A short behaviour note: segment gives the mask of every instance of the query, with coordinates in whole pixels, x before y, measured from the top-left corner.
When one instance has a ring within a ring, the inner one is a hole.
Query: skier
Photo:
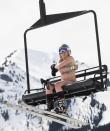
[[[76,81],[75,72],[75,71],[78,67],[76,63],[75,62],[74,58],[71,56],[71,52],[70,48],[67,44],[63,44],[59,49],[59,58],[60,56],[59,62],[56,66],[56,64],[51,65],[52,75],[55,76],[57,71],[59,71],[61,74],[61,81],[55,82],[57,83],[51,84],[51,83],[47,85],[46,94],[47,106],[47,110],[50,110],[54,108],[53,102],[52,100],[53,98],[52,93],[53,95],[53,90],[55,90],[57,92],[59,100],[58,101],[58,105],[54,110],[58,113],[64,113],[66,110],[66,105],[64,96],[63,87],[65,85],[74,82],[72,81]]]

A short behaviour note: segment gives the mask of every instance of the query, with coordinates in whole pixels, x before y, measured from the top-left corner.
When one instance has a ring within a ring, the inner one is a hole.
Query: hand
[[[52,63],[51,68],[53,71],[55,69],[55,65],[57,64],[53,64]]]
[[[57,64],[52,64],[51,67],[51,72],[52,76],[56,76],[56,72],[59,70],[55,68],[55,65]]]

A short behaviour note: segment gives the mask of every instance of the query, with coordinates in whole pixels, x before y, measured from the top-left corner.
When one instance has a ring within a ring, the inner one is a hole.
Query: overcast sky
[[[16,49],[23,48],[24,46],[23,34],[25,30],[29,27],[35,22],[39,19],[39,0],[0,0],[0,46],[1,44],[0,51],[0,60],[1,62],[4,58],[6,56],[12,51]],[[108,0],[44,0],[46,5],[47,14],[51,14],[58,13],[75,11],[80,10],[87,10],[91,9],[95,10],[98,16],[99,36],[101,45],[102,59],[102,60],[104,64],[108,64],[110,67],[109,53],[110,49],[109,48],[110,41],[109,37],[110,31],[110,14],[109,16],[110,8],[110,1]],[[40,44],[32,44],[38,48],[39,49],[42,48],[38,45]],[[46,44],[42,46],[47,50],[45,46]],[[79,40],[81,37],[79,33],[79,35]],[[32,37],[35,39],[35,36]],[[87,43],[89,40],[88,38]],[[38,33],[37,31],[36,35]]]

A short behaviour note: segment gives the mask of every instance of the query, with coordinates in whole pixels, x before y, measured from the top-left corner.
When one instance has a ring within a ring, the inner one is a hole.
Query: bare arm
[[[58,70],[67,65],[71,63],[74,65],[75,65],[75,61],[73,57],[71,56],[65,60],[61,62],[57,65],[54,67],[58,69]]]

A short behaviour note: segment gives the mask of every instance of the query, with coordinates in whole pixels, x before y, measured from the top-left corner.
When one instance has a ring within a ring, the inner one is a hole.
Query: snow
[[[12,55],[13,56],[7,58],[7,66],[4,66],[4,72],[0,71],[0,75],[4,74],[11,78],[12,82],[7,81],[0,78],[0,88],[5,91],[0,93],[0,131],[21,131],[22,128],[22,131],[37,131],[35,130],[42,131],[48,131],[50,126],[52,123],[44,119],[37,117],[32,116],[30,113],[27,113],[11,109],[2,104],[3,102],[8,101],[12,103],[13,104],[18,104],[18,102],[22,101],[22,96],[25,90],[27,89],[26,82],[25,64],[24,57],[24,50],[20,50],[16,52]],[[73,118],[86,122],[89,121],[92,126],[96,125],[97,126],[101,126],[110,123],[110,112],[110,100],[109,102],[110,96],[110,86],[107,86],[107,91],[95,93],[94,95],[87,96],[87,97],[84,101],[83,97],[75,97],[70,100],[66,101],[69,103],[68,108],[68,115]],[[51,77],[50,70],[50,65],[52,64],[53,60],[53,55],[52,53],[50,57],[50,54],[39,51],[31,50],[29,48],[29,59],[31,64],[30,65],[30,80],[31,88],[41,88],[40,79],[42,77],[44,78]],[[84,69],[90,67],[90,64],[89,66],[82,62],[77,61],[78,65],[79,65],[79,69]],[[62,130],[68,129],[69,128],[64,126],[63,125]],[[40,108],[44,108],[43,104]],[[108,78],[110,78],[110,76],[108,73]]]
[[[106,105],[106,109],[105,112],[104,112],[102,117],[104,118],[100,121],[99,125],[103,125],[109,123],[110,123],[110,117],[107,116],[110,116],[110,103],[109,99],[110,95],[110,91],[106,91],[102,93],[101,92],[97,93],[95,98],[97,101],[101,101],[99,102]]]

